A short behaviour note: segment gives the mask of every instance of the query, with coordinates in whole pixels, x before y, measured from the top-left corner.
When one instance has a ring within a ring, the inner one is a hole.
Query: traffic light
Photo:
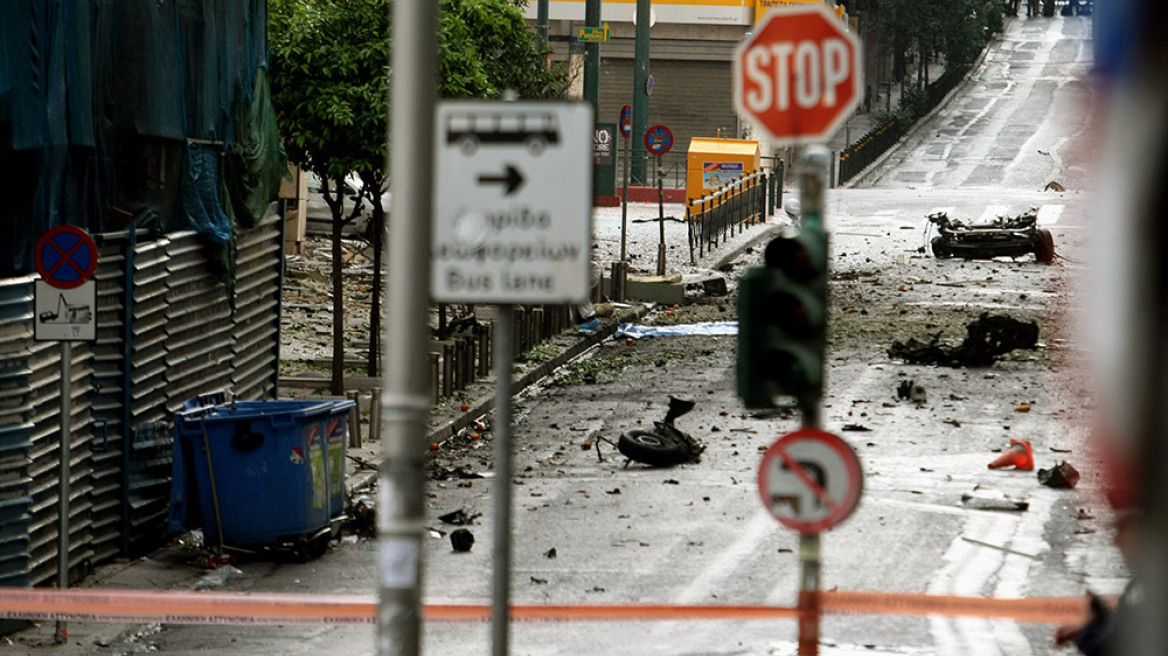
[[[818,223],[804,223],[803,229],[776,237],[765,247],[765,266],[749,269],[739,284],[739,326],[737,364],[738,394],[749,408],[774,408],[776,396],[795,396],[804,412],[818,402],[822,395],[826,316],[826,282],[827,236]]]

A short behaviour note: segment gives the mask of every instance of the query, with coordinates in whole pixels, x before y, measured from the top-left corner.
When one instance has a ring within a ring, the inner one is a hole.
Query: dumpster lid
[[[688,153],[696,154],[704,153],[752,156],[759,154],[760,150],[759,142],[755,140],[729,139],[701,137],[691,137]]]

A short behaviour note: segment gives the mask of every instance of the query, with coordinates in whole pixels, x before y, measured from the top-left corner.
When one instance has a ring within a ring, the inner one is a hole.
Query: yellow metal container
[[[716,190],[761,168],[761,153],[758,141],[750,140],[694,137],[690,141],[688,155],[686,194],[687,204],[693,200]]]

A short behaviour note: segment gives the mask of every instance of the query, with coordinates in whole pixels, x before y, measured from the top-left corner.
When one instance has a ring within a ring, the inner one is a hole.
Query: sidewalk
[[[785,218],[771,217],[766,222],[747,227],[718,244],[714,250],[691,262],[688,245],[688,226],[681,220],[683,205],[664,205],[665,224],[657,220],[662,210],[656,203],[630,204],[625,219],[624,239],[631,270],[637,276],[654,270],[664,224],[668,273],[686,275],[719,270],[787,224]],[[201,549],[200,534],[185,533],[147,557],[104,565],[75,587],[90,589],[193,590],[200,587],[219,588],[222,584],[207,566],[208,554]],[[55,622],[35,622],[27,628],[3,638],[9,649],[24,649],[25,653],[51,649],[53,654],[69,656],[88,655],[109,647],[124,647],[134,636],[157,631],[157,626],[138,623],[70,622],[68,628],[69,642],[65,645],[54,645]],[[558,354],[516,375],[513,390],[518,393],[616,333],[618,321],[637,321],[655,310],[653,303],[632,301],[619,307],[616,316],[603,317],[600,329],[589,335],[567,331],[556,338],[556,344],[562,347]],[[440,440],[466,427],[493,409],[495,392],[493,375],[472,384],[465,392],[467,410],[446,408],[435,411],[430,426],[430,441]],[[378,442],[366,440],[361,447],[348,449],[346,489],[347,499],[367,495],[376,482],[381,456]],[[620,208],[599,208],[594,215],[595,257],[607,272],[609,264],[619,258],[622,235],[622,212]],[[239,566],[246,575],[227,589],[263,589],[262,577],[288,564],[251,560]],[[310,577],[313,566],[312,560],[306,566],[305,575]],[[363,435],[368,435],[368,423],[363,423]]]

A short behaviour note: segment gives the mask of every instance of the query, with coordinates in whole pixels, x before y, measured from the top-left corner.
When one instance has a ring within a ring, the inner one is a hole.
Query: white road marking
[[[1048,225],[1053,225],[1058,221],[1065,208],[1063,204],[1045,204],[1040,207],[1037,214],[1037,222],[1039,226]]]
[[[998,205],[987,205],[981,216],[975,223],[992,223],[1000,217],[1007,216],[1009,209],[1009,205]]]

